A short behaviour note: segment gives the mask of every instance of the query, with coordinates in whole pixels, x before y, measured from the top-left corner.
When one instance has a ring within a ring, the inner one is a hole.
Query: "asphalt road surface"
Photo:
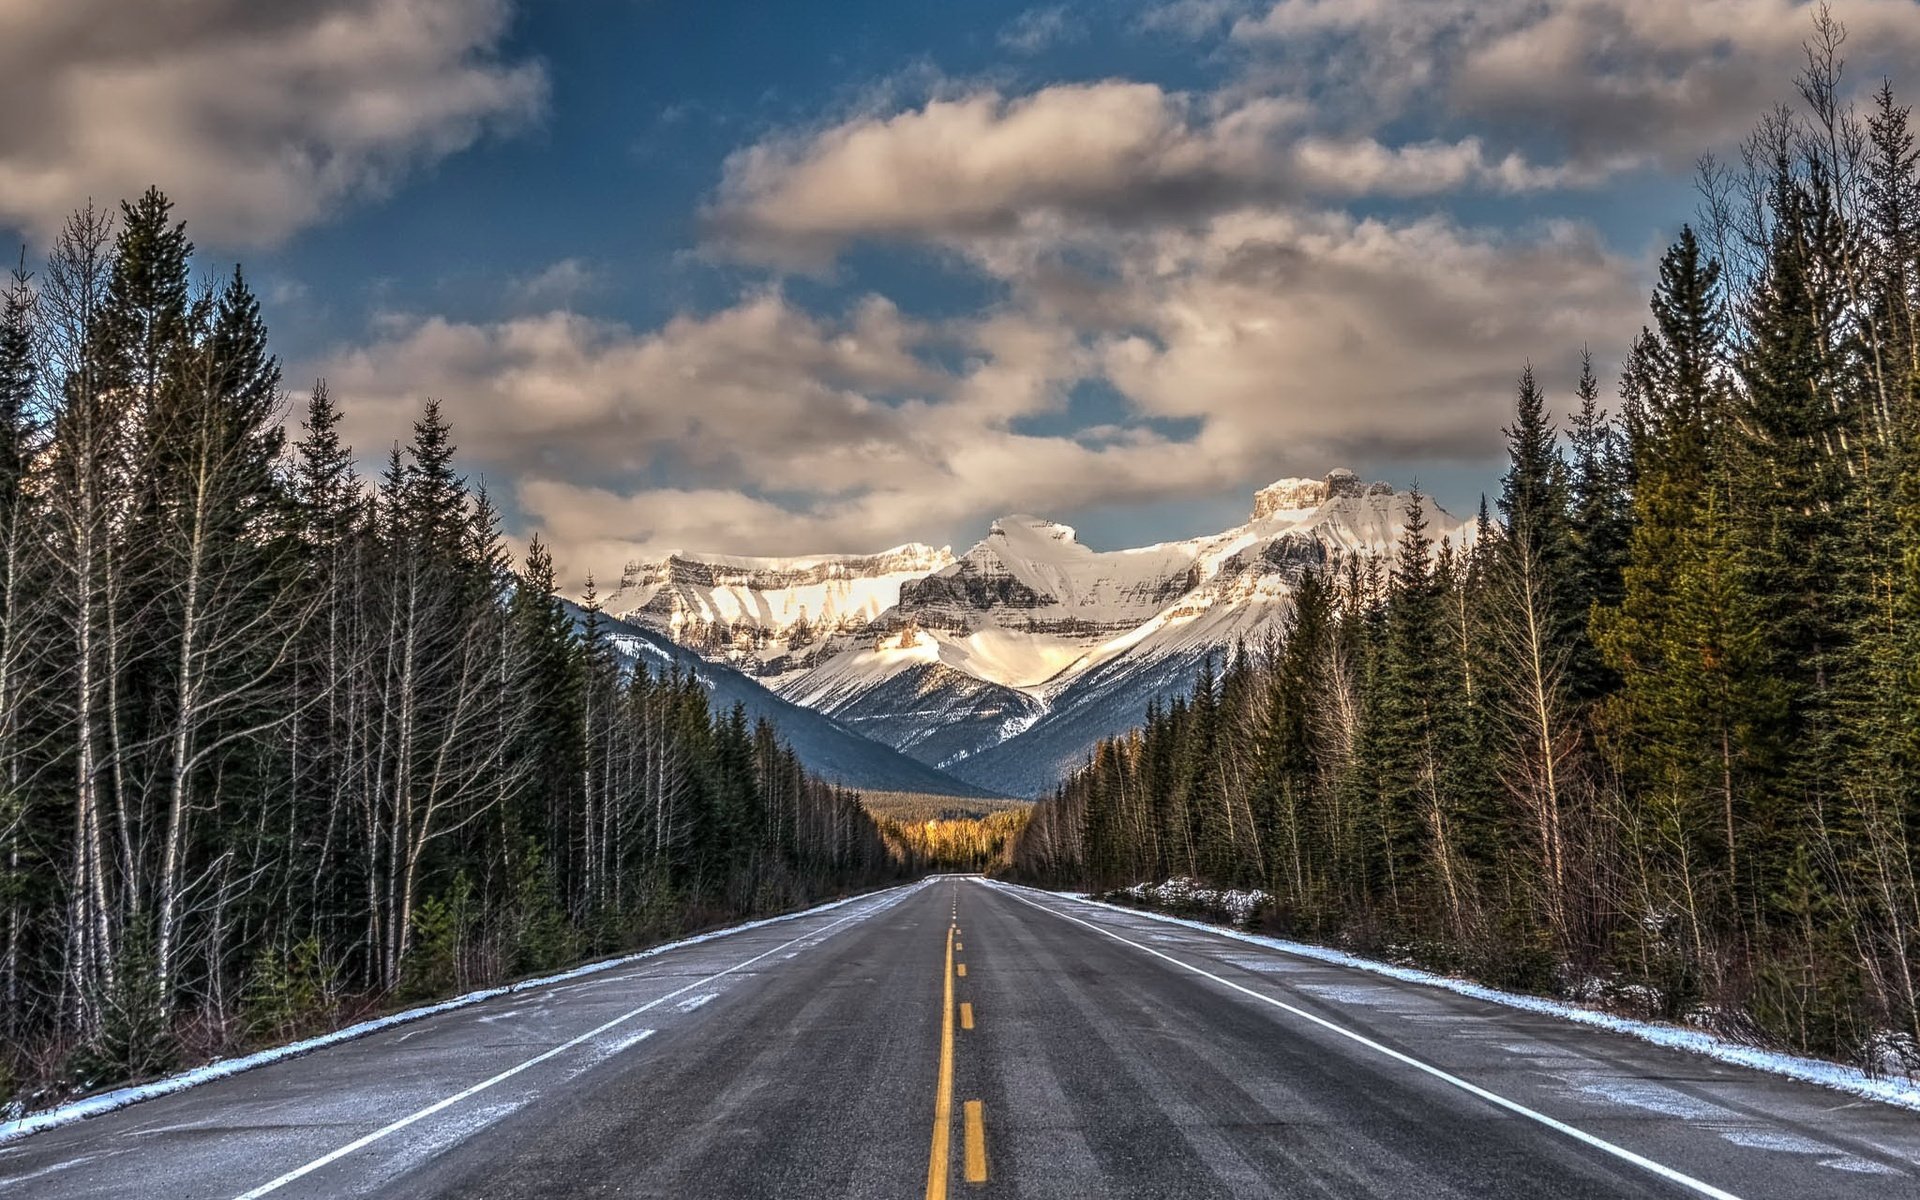
[[[78,1197],[714,1197],[1528,1197],[1920,1197],[1920,1116],[1561,1021],[1048,895],[965,879],[939,879],[661,954],[613,971],[502,997],[0,1146],[0,1200]]]

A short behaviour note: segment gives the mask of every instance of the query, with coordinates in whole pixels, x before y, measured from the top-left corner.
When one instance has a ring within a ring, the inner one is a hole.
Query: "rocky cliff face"
[[[605,601],[606,610],[670,632],[681,642],[718,650],[737,638],[760,645],[786,643],[797,631],[806,642],[819,635],[860,631],[898,602],[901,586],[954,563],[951,550],[912,543],[871,555],[831,555],[790,558],[761,558],[677,552],[662,559],[629,563],[618,587]]]

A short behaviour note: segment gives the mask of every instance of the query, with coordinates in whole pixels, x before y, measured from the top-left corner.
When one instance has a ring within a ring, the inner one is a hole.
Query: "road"
[[[1319,1197],[1920,1197],[1920,1116],[1558,1020],[1040,893],[948,877],[667,952],[605,973],[502,997],[0,1146],[0,1197],[463,1197]]]

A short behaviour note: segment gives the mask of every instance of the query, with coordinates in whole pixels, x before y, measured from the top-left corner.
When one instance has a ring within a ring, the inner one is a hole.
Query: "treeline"
[[[1910,114],[1885,87],[1861,118],[1838,102],[1837,29],[1822,27],[1801,86],[1806,109],[1767,117],[1734,168],[1706,164],[1704,234],[1686,228],[1663,259],[1646,327],[1626,362],[1617,403],[1605,412],[1590,368],[1581,375],[1561,432],[1530,369],[1521,375],[1501,495],[1463,548],[1430,542],[1418,504],[1391,559],[1348,557],[1300,577],[1285,638],[1207,669],[1189,698],[1149,713],[1144,730],[1109,742],[1035,814],[1016,848],[1016,868],[1031,878],[1109,885],[1179,876],[1269,890],[1272,927],[1401,954],[1524,988],[1570,989],[1583,979],[1621,1001],[1824,1054],[1872,1057],[1920,1036],[1920,863],[1920,234],[1920,186]]]
[[[625,671],[590,609],[580,625],[555,595],[552,562],[537,540],[517,573],[504,549],[495,507],[458,475],[449,428],[431,403],[377,480],[360,479],[325,384],[317,386],[293,442],[283,427],[281,373],[243,274],[196,285],[188,237],[157,190],[113,216],[90,207],[69,220],[41,274],[16,271],[0,306],[0,1044],[0,1099],[15,1085],[33,1101],[333,1021],[356,1009],[529,973],[720,918],[783,907],[893,874],[897,866],[856,797],[809,777],[769,727],[711,711],[697,679]]]
[[[1032,811],[1025,805],[972,815],[936,816],[923,819],[878,818],[885,838],[911,874],[934,871],[961,872],[1001,872],[1011,865],[1013,847]]]

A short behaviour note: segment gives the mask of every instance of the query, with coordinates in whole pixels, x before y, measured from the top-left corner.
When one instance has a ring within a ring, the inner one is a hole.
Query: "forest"
[[[1823,22],[1799,82],[1800,104],[1765,115],[1734,162],[1701,161],[1701,213],[1662,258],[1646,324],[1607,404],[1589,362],[1564,402],[1551,402],[1531,368],[1520,372],[1500,493],[1462,544],[1433,544],[1418,504],[1392,555],[1334,557],[1299,574],[1286,635],[1210,663],[1190,694],[1146,714],[1144,729],[1104,742],[1082,770],[1039,806],[1015,847],[1015,870],[1026,879],[1104,888],[1186,876],[1207,887],[1263,889],[1263,927],[1528,990],[1558,993],[1867,1065],[1920,1068],[1920,862],[1920,186],[1911,116],[1887,84],[1860,112],[1841,100],[1838,29]]]
[[[89,206],[70,217],[40,272],[16,269],[0,305],[0,1103],[28,1106],[336,1024],[390,1005],[510,979],[740,916],[789,908],[898,875],[900,867],[856,796],[809,776],[771,728],[710,707],[698,679],[623,668],[591,602],[582,614],[556,597],[553,563],[536,536],[520,564],[509,560],[496,507],[458,473],[452,432],[431,402],[376,479],[361,478],[324,381],[301,413],[289,414],[259,306],[241,270],[201,283],[186,230],[157,189],[113,213]]]

